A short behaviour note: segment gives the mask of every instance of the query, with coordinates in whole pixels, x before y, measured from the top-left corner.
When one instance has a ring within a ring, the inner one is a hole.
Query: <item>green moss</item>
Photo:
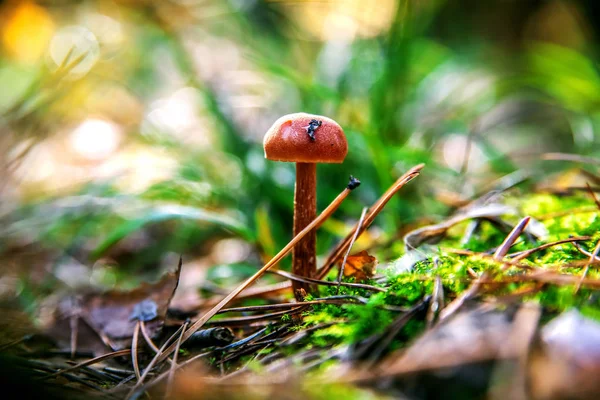
[[[353,329],[349,337],[350,341],[355,343],[373,334],[379,333],[385,329],[393,319],[393,313],[381,309],[377,307],[385,304],[385,298],[383,294],[379,294],[372,297],[366,306],[355,306],[350,310],[352,317],[354,320]]]
[[[576,293],[573,286],[560,286],[548,285],[544,290],[529,299],[539,302],[548,311],[555,313],[563,312],[571,308],[576,308],[585,315],[600,321],[600,298],[595,291],[586,289],[581,289]]]
[[[593,319],[599,322],[600,322],[600,303],[599,305],[597,301],[596,304],[592,305],[584,305],[579,308],[579,310],[583,315]]]
[[[353,334],[354,328],[352,324],[340,323],[318,330],[313,334],[313,338],[320,341],[324,339],[329,343],[340,343],[348,340]]]
[[[396,311],[390,311],[389,306],[410,308],[433,292],[435,280],[440,277],[447,305],[473,283],[473,274],[480,276],[487,270],[498,283],[512,278],[515,282],[486,286],[485,296],[497,296],[512,295],[535,286],[530,280],[519,280],[519,275],[531,273],[519,267],[502,268],[503,264],[490,258],[492,253],[504,240],[507,234],[488,223],[483,223],[479,232],[463,247],[485,255],[464,255],[440,251],[424,260],[417,262],[411,271],[397,273],[391,266],[388,271],[380,267],[380,273],[386,274],[387,280],[384,284],[367,283],[384,287],[387,291],[378,293],[360,288],[340,287],[339,295],[357,296],[368,299],[367,304],[320,304],[303,313],[303,322],[289,329],[298,331],[322,325],[322,329],[315,330],[298,344],[280,350],[287,354],[293,354],[301,349],[330,348],[335,346],[353,344],[384,331],[394,319],[401,315]],[[591,204],[589,199],[578,195],[574,198],[545,195],[532,195],[507,200],[520,208],[528,215],[553,215],[541,220],[548,232],[548,236],[535,243],[521,239],[511,248],[510,253],[532,248],[573,235],[593,237],[580,245],[591,252],[600,238],[600,212],[558,213],[566,209],[580,209]],[[541,291],[522,297],[523,301],[536,301],[546,310],[545,315],[558,313],[575,306],[585,315],[600,320],[600,297],[584,287],[576,293],[574,285],[560,286],[547,283]],[[555,270],[561,273],[581,276],[582,266],[566,266],[566,264],[587,259],[572,243],[566,243],[534,253],[520,262],[534,268]],[[411,341],[427,328],[422,314],[409,320],[386,351],[391,351],[409,345]],[[458,248],[468,223],[462,223],[452,228],[448,236],[439,243],[439,248]],[[336,286],[321,286],[317,297],[328,297],[338,294]],[[590,267],[588,278],[595,279],[600,278],[600,272]],[[519,216],[511,216],[506,219],[511,225],[519,221]],[[284,316],[281,321],[291,321],[290,316]],[[400,247],[396,246],[394,251],[401,252]],[[306,300],[313,300],[313,296],[307,296]],[[336,279],[333,272],[329,279]]]
[[[292,318],[290,314],[284,314],[283,316],[282,314],[281,320],[282,322],[287,323],[292,321]]]

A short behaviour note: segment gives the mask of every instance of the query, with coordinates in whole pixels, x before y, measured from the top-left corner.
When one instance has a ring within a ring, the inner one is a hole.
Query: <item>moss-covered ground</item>
[[[380,261],[376,278],[365,283],[386,289],[385,293],[347,287],[321,286],[317,295],[309,296],[306,300],[336,296],[354,296],[365,300],[366,304],[317,304],[304,311],[302,321],[290,329],[299,330],[311,327],[315,328],[304,340],[299,342],[294,351],[304,351],[315,348],[331,349],[337,346],[353,346],[385,331],[403,308],[409,309],[433,293],[435,280],[439,277],[443,287],[444,304],[449,304],[464,292],[479,277],[488,270],[492,277],[475,299],[481,301],[509,299],[513,302],[534,302],[539,304],[547,315],[553,315],[574,307],[587,316],[600,320],[600,299],[593,287],[583,283],[580,288],[579,280],[600,237],[600,212],[587,192],[566,196],[547,194],[533,194],[525,196],[508,196],[502,201],[518,210],[518,215],[502,216],[505,222],[513,226],[524,216],[533,217],[529,225],[545,234],[535,238],[522,235],[511,248],[507,256],[500,261],[493,259],[492,254],[508,235],[491,223],[482,220],[477,230],[466,242],[464,238],[470,220],[452,227],[438,243],[415,250],[422,258],[409,269],[398,272],[397,265],[405,254],[404,246],[395,246],[397,259]],[[404,346],[426,328],[425,313],[421,312],[405,324],[386,352]],[[534,252],[511,265],[505,265],[524,251],[571,237],[588,237],[575,245],[570,242],[554,245]],[[600,278],[600,274],[593,264],[586,273],[586,282]],[[545,272],[550,273],[549,278],[539,279],[535,276]],[[333,272],[327,279],[336,280]],[[567,275],[569,280],[559,279]],[[291,321],[287,315],[284,321]]]

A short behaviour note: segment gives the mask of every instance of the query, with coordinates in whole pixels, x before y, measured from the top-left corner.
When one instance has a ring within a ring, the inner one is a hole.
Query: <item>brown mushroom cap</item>
[[[332,119],[322,116],[303,113],[287,114],[278,119],[267,132],[264,138],[265,157],[270,160],[303,163],[342,163],[347,154],[348,149],[345,135],[341,126]],[[317,127],[314,134],[316,140],[312,141],[306,129],[313,119],[322,122],[321,126]]]

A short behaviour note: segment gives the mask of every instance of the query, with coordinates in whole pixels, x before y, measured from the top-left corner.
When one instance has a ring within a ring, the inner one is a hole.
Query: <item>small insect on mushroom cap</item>
[[[348,149],[346,137],[340,125],[332,119],[322,116],[303,113],[287,114],[278,119],[267,132],[263,141],[266,158],[270,160],[303,163],[342,163],[346,156]]]

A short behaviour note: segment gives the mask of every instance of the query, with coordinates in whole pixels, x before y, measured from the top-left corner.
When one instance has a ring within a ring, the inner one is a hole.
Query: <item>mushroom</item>
[[[294,203],[294,237],[316,218],[316,163],[342,163],[347,153],[347,142],[342,127],[332,119],[322,116],[303,113],[287,114],[278,119],[267,132],[264,138],[264,145],[265,157],[270,160],[296,163],[296,179]],[[304,277],[311,277],[316,271],[316,234],[313,232],[308,235],[293,249],[292,262],[292,273]],[[309,284],[293,281],[292,286],[295,295],[298,300],[302,299],[302,289],[309,293]]]

